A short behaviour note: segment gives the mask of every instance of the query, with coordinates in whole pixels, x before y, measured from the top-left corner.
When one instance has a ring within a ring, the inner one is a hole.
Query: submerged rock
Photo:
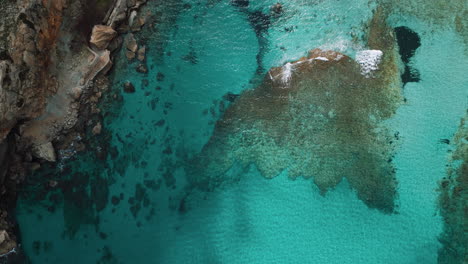
[[[143,46],[139,48],[137,52],[137,58],[139,61],[143,61],[145,60],[146,48],[147,47]]]
[[[370,207],[389,213],[394,211],[396,192],[395,170],[390,160],[394,152],[394,134],[382,122],[391,117],[402,101],[400,81],[392,30],[385,26],[385,21],[373,21],[376,26],[372,27],[368,37],[379,37],[369,42],[369,48],[382,50],[381,62],[371,78],[362,73],[361,65],[356,61],[341,53],[316,49],[309,52],[308,56],[269,70],[261,85],[252,90],[244,91],[226,110],[222,119],[217,122],[212,136],[199,155],[189,162],[188,169],[189,179],[193,185],[203,190],[208,190],[225,181],[225,173],[237,164],[245,168],[251,164],[255,165],[264,177],[271,178],[286,170],[290,178],[304,177],[311,178],[323,194],[346,178],[352,188],[356,190],[359,198]]]
[[[249,0],[231,0],[231,4],[234,6],[242,8],[247,8],[249,5]]]
[[[131,82],[127,81],[128,82],[125,82],[123,87],[124,91],[124,92],[129,93],[133,93],[135,92],[135,88],[133,84]]]
[[[127,50],[126,49],[125,54],[128,60],[133,60],[136,56],[137,55],[133,52],[129,50]]]
[[[128,50],[134,53],[136,53],[138,49],[138,45],[136,40],[133,34],[129,34],[128,39],[127,37],[127,42],[126,46]]]
[[[140,73],[147,73],[148,71],[147,66],[145,64],[141,63],[136,67],[136,71]]]
[[[126,40],[126,49],[125,53],[128,60],[131,60],[135,58],[136,57],[136,53],[138,50],[138,45],[136,40],[133,34],[129,34]]]
[[[283,10],[283,7],[281,3],[277,3],[273,5],[270,9],[273,14],[278,15],[282,14]]]

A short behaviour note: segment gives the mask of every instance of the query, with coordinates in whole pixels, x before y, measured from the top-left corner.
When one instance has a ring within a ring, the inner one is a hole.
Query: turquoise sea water
[[[147,46],[148,74],[136,73],[137,62],[128,63],[122,50],[117,56],[112,75],[112,92],[122,94],[122,100],[103,110],[110,113],[103,121],[107,136],[96,140],[109,140],[108,152],[113,153],[104,161],[94,158],[92,146],[75,160],[61,162],[59,168],[31,176],[20,199],[17,212],[22,236],[22,245],[33,263],[332,263],[436,263],[443,222],[437,211],[437,182],[444,177],[449,146],[439,142],[452,137],[468,105],[468,80],[465,73],[468,68],[467,48],[454,26],[433,24],[411,13],[392,13],[388,19],[391,27],[407,26],[421,37],[421,45],[411,59],[411,65],[420,73],[420,81],[407,83],[403,93],[406,101],[386,124],[399,132],[400,144],[394,158],[398,188],[397,213],[388,214],[366,207],[345,180],[323,197],[312,181],[303,179],[291,180],[284,174],[272,179],[262,177],[254,164],[235,181],[229,181],[210,192],[196,191],[194,195],[184,196],[187,186],[183,167],[205,145],[224,109],[230,104],[225,94],[238,94],[257,85],[263,73],[257,73],[258,68],[268,69],[298,59],[314,48],[331,49],[354,57],[357,52],[366,49],[362,36],[377,4],[363,0],[289,1],[283,4],[284,12],[279,18],[272,17],[268,29],[257,36],[248,18],[253,11],[260,10],[267,15],[275,1],[252,1],[247,9],[233,6],[229,1],[180,2],[172,0],[150,2],[143,12],[151,11],[156,22],[153,29],[149,25],[136,37]],[[42,196],[49,179],[57,180],[60,188]],[[122,93],[122,84],[130,80],[135,86],[136,93]]]

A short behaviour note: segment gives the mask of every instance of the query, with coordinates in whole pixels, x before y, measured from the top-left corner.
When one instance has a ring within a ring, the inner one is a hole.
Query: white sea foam
[[[343,53],[347,51],[349,47],[352,47],[353,45],[354,44],[350,41],[345,39],[339,38],[338,38],[334,40],[327,40],[323,42],[326,43],[318,47],[323,50],[330,50],[337,51]]]
[[[325,57],[319,57],[321,56],[317,57],[314,59],[324,61],[328,61],[330,60]]]
[[[368,78],[369,77],[371,77],[371,73],[376,70],[378,69],[378,64],[380,63],[383,52],[379,50],[364,50],[356,53],[356,61],[360,64],[361,68],[361,73]]]
[[[292,72],[292,64],[288,62],[282,68],[281,79],[284,84],[288,84],[291,78]]]

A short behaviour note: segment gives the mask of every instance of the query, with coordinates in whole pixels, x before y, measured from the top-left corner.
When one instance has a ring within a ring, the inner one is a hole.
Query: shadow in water
[[[419,71],[411,66],[411,62],[410,59],[414,56],[416,49],[420,47],[421,43],[420,42],[420,38],[416,32],[407,27],[401,26],[394,29],[396,34],[397,40],[399,47],[399,51],[400,55],[405,67],[404,73],[400,76],[404,85],[409,82],[419,82],[420,78]]]

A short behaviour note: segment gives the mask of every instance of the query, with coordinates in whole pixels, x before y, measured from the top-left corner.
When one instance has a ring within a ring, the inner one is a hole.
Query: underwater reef
[[[231,258],[229,248],[237,254],[247,246],[257,255],[266,249],[276,253],[275,248],[262,246],[266,238],[293,246],[269,234],[267,223],[274,222],[273,233],[285,231],[310,253],[311,240],[293,236],[296,229],[281,229],[277,223],[297,221],[267,203],[249,203],[269,196],[264,189],[246,190],[245,186],[259,186],[239,179],[260,173],[267,180],[284,175],[297,182],[277,182],[254,178],[254,183],[277,184],[290,199],[292,184],[310,183],[310,193],[324,211],[307,210],[298,202],[291,212],[307,211],[324,217],[301,213],[297,220],[316,224],[302,226],[317,233],[297,232],[326,241],[320,234],[328,232],[327,221],[340,239],[346,235],[376,247],[383,241],[386,250],[363,248],[384,263],[398,255],[419,263],[433,263],[428,259],[446,264],[468,263],[468,115],[463,118],[455,136],[456,122],[440,124],[445,130],[432,132],[441,120],[438,115],[453,115],[460,102],[449,100],[467,79],[440,84],[458,73],[463,61],[447,64],[439,40],[446,38],[450,51],[458,44],[468,54],[467,1],[382,0],[344,3],[358,6],[342,8],[343,1],[288,1],[208,0],[204,1],[118,0],[3,0],[0,9],[0,263],[35,263],[40,259],[64,260],[69,253],[86,248],[91,251],[73,260],[79,262],[99,254],[98,263],[129,263],[121,259],[124,253],[130,259],[149,249],[151,253],[132,263],[147,263],[150,256],[171,263],[165,256],[188,256],[193,263],[222,263]],[[260,221],[269,209],[281,219]],[[445,156],[449,157],[445,176],[439,183],[438,193],[433,188],[444,173]],[[449,27],[460,41],[451,35],[434,34]],[[444,88],[452,96],[444,98],[433,91]],[[346,17],[355,9],[361,12],[354,20]],[[223,192],[231,182],[239,192]],[[335,238],[329,237],[333,247],[342,247]],[[332,221],[334,217],[346,219],[338,226]],[[342,257],[364,243],[355,243]],[[367,255],[356,250],[356,259]],[[405,238],[395,230],[405,232],[411,228]],[[432,213],[437,205],[441,217]],[[385,225],[379,235],[371,233]],[[203,262],[196,254],[207,254]],[[438,98],[419,97],[424,93]],[[87,245],[74,247],[75,242]]]
[[[447,171],[447,175],[440,183],[440,193],[439,202],[440,212],[444,220],[444,231],[440,238],[440,240],[443,246],[439,251],[438,263],[445,264],[455,264],[468,262],[468,203],[468,115],[461,120],[459,128],[453,139],[452,144],[455,148],[451,155]]]
[[[393,115],[402,100],[394,32],[385,25],[385,16],[382,10],[378,9],[369,25],[370,29],[367,42],[370,49],[359,53],[356,60],[338,52],[313,49],[307,56],[279,67],[270,69],[259,86],[244,92],[237,99],[226,111],[221,119],[217,122],[212,136],[199,155],[195,157],[188,167],[188,175],[194,185],[203,189],[210,189],[223,181],[223,176],[236,162],[244,167],[254,164],[265,178],[275,177],[287,169],[288,176],[293,179],[300,176],[312,179],[323,195],[346,178],[361,200],[370,207],[389,213],[395,210],[396,188],[395,170],[392,164],[392,157],[397,139],[395,133],[381,123]]]

